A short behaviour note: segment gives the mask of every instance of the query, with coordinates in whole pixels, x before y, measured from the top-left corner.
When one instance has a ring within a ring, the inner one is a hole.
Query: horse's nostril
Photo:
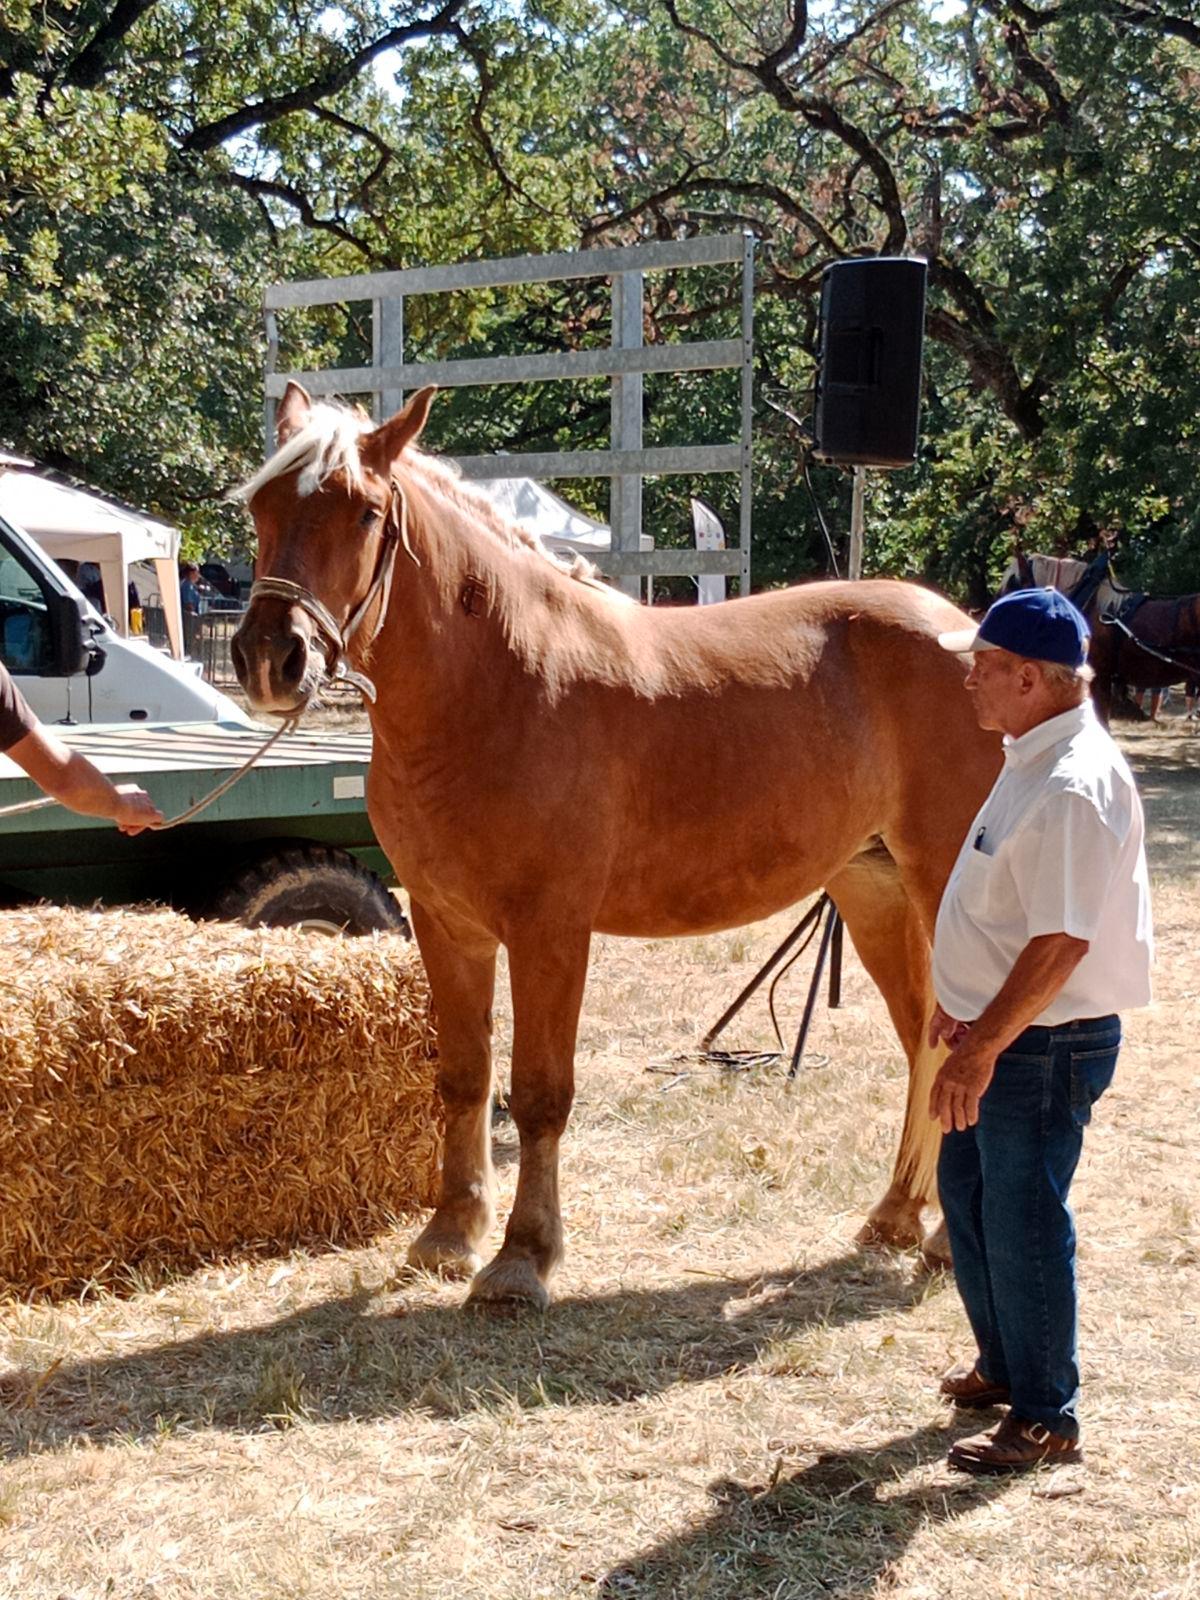
[[[296,636],[280,662],[280,676],[283,684],[293,688],[300,684],[307,667],[307,643],[302,637]]]

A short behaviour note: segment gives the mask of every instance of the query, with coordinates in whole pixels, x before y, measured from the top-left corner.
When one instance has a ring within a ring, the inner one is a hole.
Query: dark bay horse
[[[1096,674],[1092,691],[1100,713],[1106,722],[1122,690],[1162,689],[1184,681],[1200,681],[1200,593],[1166,597],[1143,596],[1128,590],[1117,581],[1105,552],[1092,559],[1018,554],[1005,573],[1000,593],[1019,587],[1053,586],[1078,602],[1093,629],[1088,659]]]
[[[968,620],[934,592],[898,582],[818,583],[701,608],[644,609],[555,561],[444,465],[414,448],[434,394],[425,389],[380,427],[341,407],[315,404],[293,383],[280,403],[277,453],[243,489],[258,531],[260,576],[233,648],[238,677],[257,711],[294,714],[344,662],[375,680],[368,810],[377,835],[412,899],[412,918],[437,1008],[446,1131],[440,1204],[408,1254],[415,1265],[473,1274],[472,1299],[547,1304],[546,1283],[562,1251],[557,1152],[572,1101],[574,1043],[593,930],[640,937],[701,934],[758,920],[828,886],[864,964],[881,989],[911,1066],[908,1106],[892,1184],[869,1218],[867,1234],[904,1243],[919,1240],[921,1207],[934,1199],[938,1131],[925,1108],[940,1055],[923,1042],[931,1007],[930,940],[939,898],[959,845],[1000,764],[998,741],[977,728],[958,659],[938,648],[936,634]],[[490,1148],[491,1010],[498,945],[508,947],[514,1016],[511,1106],[522,1146],[517,1189],[502,1248],[486,1267],[479,1260],[494,1221]]]

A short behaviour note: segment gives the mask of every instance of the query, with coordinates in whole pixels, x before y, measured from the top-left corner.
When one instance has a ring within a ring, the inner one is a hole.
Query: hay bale
[[[116,1282],[131,1265],[188,1265],[233,1252],[285,1249],[301,1242],[359,1243],[401,1215],[431,1202],[440,1154],[441,1114],[435,1091],[435,1040],[424,973],[414,948],[396,934],[344,940],[292,931],[200,923],[162,910],[89,912],[41,908],[0,914],[0,1289],[23,1294],[62,1294],[90,1281]]]

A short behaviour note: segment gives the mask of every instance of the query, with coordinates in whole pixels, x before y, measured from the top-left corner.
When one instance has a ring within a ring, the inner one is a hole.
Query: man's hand
[[[44,791],[66,807],[83,815],[111,819],[123,834],[132,836],[164,825],[165,819],[146,793],[136,784],[115,785],[86,757],[65,745],[53,732],[39,724],[6,752]]]
[[[931,1048],[936,1048],[939,1043],[944,1043],[953,1050],[966,1036],[971,1025],[953,1018],[936,1002],[928,1033],[928,1043]]]
[[[165,819],[146,792],[135,784],[116,785],[118,800],[112,819],[123,834],[135,836],[148,829],[154,829],[163,826]]]
[[[979,1102],[991,1081],[995,1069],[996,1054],[973,1043],[968,1033],[954,1048],[939,1071],[931,1092],[929,1110],[930,1117],[941,1122],[943,1132],[962,1131],[976,1124],[979,1116]]]
[[[1051,1002],[1090,947],[1087,940],[1062,932],[1033,937],[1020,953],[999,992],[970,1025],[958,1024],[965,1031],[948,1037],[944,1026],[953,1021],[938,1007],[930,1026],[930,1044],[945,1040],[952,1048],[934,1083],[929,1104],[930,1117],[940,1121],[944,1132],[963,1130],[977,1123],[979,1102],[991,1081],[998,1058]]]

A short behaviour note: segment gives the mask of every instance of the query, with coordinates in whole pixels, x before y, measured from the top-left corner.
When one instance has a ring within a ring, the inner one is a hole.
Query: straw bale
[[[399,1217],[431,1202],[440,1157],[441,1111],[435,1091],[435,1037],[424,973],[413,945],[393,934],[354,939],[326,938],[292,929],[248,929],[225,923],[199,924],[164,910],[92,911],[38,908],[0,913],[0,1289],[21,1294],[61,1294],[88,1282],[119,1282],[131,1267],[190,1264],[230,1253],[285,1249],[302,1242],[359,1243]]]

